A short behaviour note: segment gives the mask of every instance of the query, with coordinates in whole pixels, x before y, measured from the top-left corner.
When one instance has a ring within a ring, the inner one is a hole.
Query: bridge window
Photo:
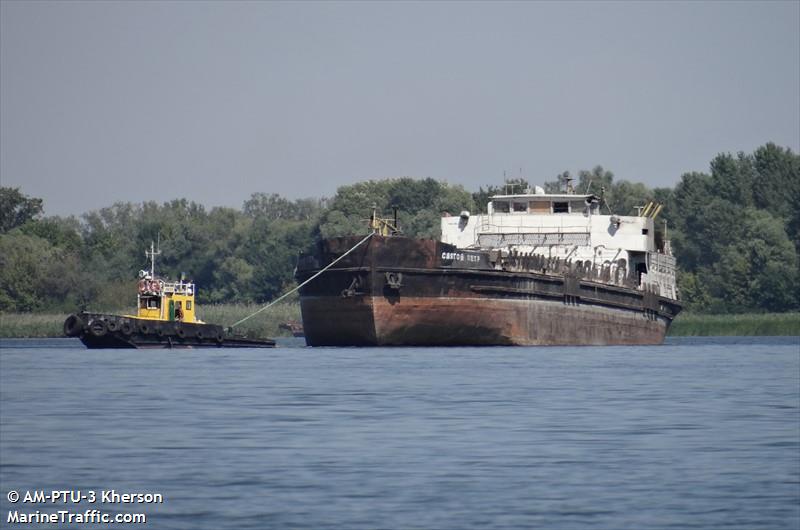
[[[527,212],[527,202],[514,202],[513,205],[513,211],[516,212]]]
[[[145,309],[156,309],[160,308],[160,297],[140,297],[140,308]]]
[[[493,208],[495,212],[502,213],[508,213],[509,211],[509,203],[504,201],[500,201],[502,202],[493,202]]]
[[[567,202],[553,202],[553,213],[569,213],[569,203]]]

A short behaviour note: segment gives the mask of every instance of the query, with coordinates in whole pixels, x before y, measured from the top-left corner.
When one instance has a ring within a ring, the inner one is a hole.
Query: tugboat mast
[[[154,244],[151,240],[151,248],[148,252],[146,249],[145,253],[146,257],[149,257],[151,261],[151,265],[150,274],[152,278],[155,278],[154,265],[155,256],[161,253],[160,248],[157,252],[155,249]]]

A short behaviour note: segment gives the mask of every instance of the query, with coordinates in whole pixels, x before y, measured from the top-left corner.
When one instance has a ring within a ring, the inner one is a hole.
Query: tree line
[[[325,237],[368,233],[367,220],[373,208],[386,215],[396,206],[404,235],[438,238],[441,214],[484,211],[489,196],[533,187],[525,179],[515,179],[473,191],[432,179],[399,178],[367,181],[340,187],[334,197],[290,200],[275,194],[255,193],[239,208],[211,207],[180,199],[162,203],[120,203],[76,217],[45,216],[43,200],[26,196],[17,188],[0,188],[0,312],[72,311],[79,307],[108,310],[131,306],[135,297],[135,281],[138,270],[149,268],[144,252],[152,241],[160,241],[159,273],[177,279],[183,272],[197,283],[200,303],[267,302],[294,285],[293,271],[298,253]],[[657,237],[664,238],[663,218],[679,265],[678,283],[683,301],[689,310],[712,313],[776,312],[800,310],[800,155],[770,142],[751,153],[719,154],[710,163],[709,172],[686,172],[674,188],[650,188],[641,183],[614,179],[613,173],[600,166],[571,175],[565,171],[543,185],[548,192],[560,191],[570,182],[579,194],[587,191],[602,196],[604,213],[635,215],[635,208],[653,200],[666,205],[659,219]]]

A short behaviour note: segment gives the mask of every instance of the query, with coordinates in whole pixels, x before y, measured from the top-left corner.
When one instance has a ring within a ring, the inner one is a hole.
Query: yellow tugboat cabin
[[[137,312],[136,318],[153,320],[168,321],[199,322],[195,315],[195,289],[193,283],[181,281],[171,282],[158,279],[152,279],[148,273],[142,276],[140,272]]]
[[[151,260],[151,271],[141,270],[139,274],[137,305],[137,313],[135,318],[160,321],[174,321],[190,323],[202,323],[195,315],[195,286],[193,282],[181,280],[177,281],[168,281],[158,278],[155,274],[155,256],[161,252],[156,250],[151,242],[151,249],[145,253]]]

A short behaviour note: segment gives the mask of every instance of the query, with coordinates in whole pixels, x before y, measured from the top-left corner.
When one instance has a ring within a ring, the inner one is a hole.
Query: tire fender
[[[64,334],[69,337],[74,337],[79,336],[83,332],[85,323],[83,321],[78,315],[72,314],[65,321],[63,327]]]
[[[99,319],[95,319],[88,324],[89,331],[93,336],[97,337],[101,337],[107,334],[108,329],[108,325],[106,321]]]

